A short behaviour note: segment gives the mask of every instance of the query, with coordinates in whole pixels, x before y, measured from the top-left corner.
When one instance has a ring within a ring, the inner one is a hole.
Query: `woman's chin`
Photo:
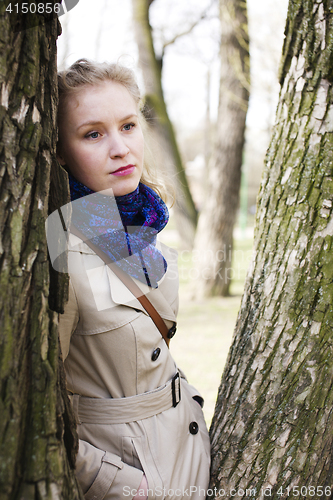
[[[134,178],[131,182],[121,183],[117,186],[112,187],[114,196],[123,196],[131,193],[137,189],[140,180],[134,180]]]

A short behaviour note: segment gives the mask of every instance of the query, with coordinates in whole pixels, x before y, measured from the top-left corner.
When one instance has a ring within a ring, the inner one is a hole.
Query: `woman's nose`
[[[125,143],[123,138],[118,135],[116,135],[111,138],[110,151],[110,157],[113,158],[122,157],[122,158],[126,156],[129,152],[130,151],[128,147]]]

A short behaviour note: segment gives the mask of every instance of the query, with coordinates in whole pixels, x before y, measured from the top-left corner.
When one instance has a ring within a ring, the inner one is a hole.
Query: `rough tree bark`
[[[211,486],[227,491],[223,498],[231,498],[230,489],[235,488],[239,498],[268,498],[281,499],[299,496],[309,499],[330,498],[333,475],[333,391],[332,346],[333,254],[332,249],[333,219],[333,3],[323,0],[290,0],[281,68],[281,89],[277,115],[259,194],[253,261],[249,271],[234,338],[222,379],[211,430],[213,464]],[[254,496],[250,491],[251,487],[257,491]],[[210,498],[220,498],[214,492]]]
[[[208,181],[208,195],[199,219],[195,242],[195,249],[200,257],[198,265],[200,271],[196,286],[197,294],[207,296],[221,295],[226,297],[229,293],[229,288],[232,277],[232,264],[233,230],[239,204],[239,199],[243,146],[244,142],[245,122],[248,105],[250,79],[249,44],[247,24],[247,9],[246,0],[220,0],[221,40],[220,56],[221,68],[219,103],[216,145]]]
[[[48,306],[50,281],[44,221],[48,214],[51,163],[55,160],[57,91],[56,70],[56,39],[59,33],[59,25],[55,14],[16,14],[14,4],[12,14],[5,12],[9,2],[1,2],[0,7],[0,195],[1,202],[0,223],[1,234],[0,255],[1,286],[0,341],[0,500],[81,499],[74,472],[76,437],[72,429],[74,421],[68,404],[59,352],[56,315]],[[52,297],[52,306],[61,310],[66,283],[62,282],[58,295]],[[67,203],[67,188],[63,193],[59,187],[67,185],[63,178],[57,186],[57,195],[62,204]],[[54,173],[60,180],[61,172]]]
[[[183,246],[192,248],[197,220],[197,214],[188,185],[173,127],[168,115],[162,88],[162,67],[163,59],[158,60],[155,53],[152,36],[152,31],[149,21],[149,8],[153,0],[132,0],[134,25],[139,54],[139,63],[142,71],[145,87],[145,115],[151,130],[153,140],[151,146],[162,168],[166,169],[175,187],[176,201],[174,207],[177,227]]]

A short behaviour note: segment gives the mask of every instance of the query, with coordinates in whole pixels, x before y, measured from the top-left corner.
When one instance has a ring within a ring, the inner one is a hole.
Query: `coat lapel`
[[[86,269],[87,275],[91,286],[94,292],[95,300],[98,296],[98,310],[103,310],[111,307],[115,304],[122,305],[147,313],[141,304],[133,295],[122,282],[102,260],[96,255],[94,251],[79,238],[71,233],[68,244],[69,251],[95,255],[97,265]],[[137,279],[132,278],[138,286],[151,302],[163,319],[176,323],[176,317],[178,310],[178,281],[177,258],[177,252],[159,241],[157,245],[167,262],[168,266],[167,271],[163,277],[159,282],[157,289],[152,289]]]
[[[160,243],[159,246],[168,265],[167,271],[163,277],[159,282],[157,289],[152,289],[135,278],[132,278],[138,286],[147,297],[164,320],[165,319],[176,323],[176,316],[178,309],[178,283],[177,260],[177,252],[163,244]],[[127,288],[112,271],[108,266],[107,273],[110,285],[112,299],[115,303],[135,308],[147,314],[141,303],[137,300]]]

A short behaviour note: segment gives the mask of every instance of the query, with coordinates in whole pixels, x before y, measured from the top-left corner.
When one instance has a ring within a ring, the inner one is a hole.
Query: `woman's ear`
[[[56,156],[59,163],[60,163],[63,167],[66,163],[62,156],[61,156],[57,154]]]
[[[59,163],[60,163],[63,167],[66,163],[63,156],[62,155],[60,151],[60,149],[58,145],[57,146],[56,153],[56,157]]]

